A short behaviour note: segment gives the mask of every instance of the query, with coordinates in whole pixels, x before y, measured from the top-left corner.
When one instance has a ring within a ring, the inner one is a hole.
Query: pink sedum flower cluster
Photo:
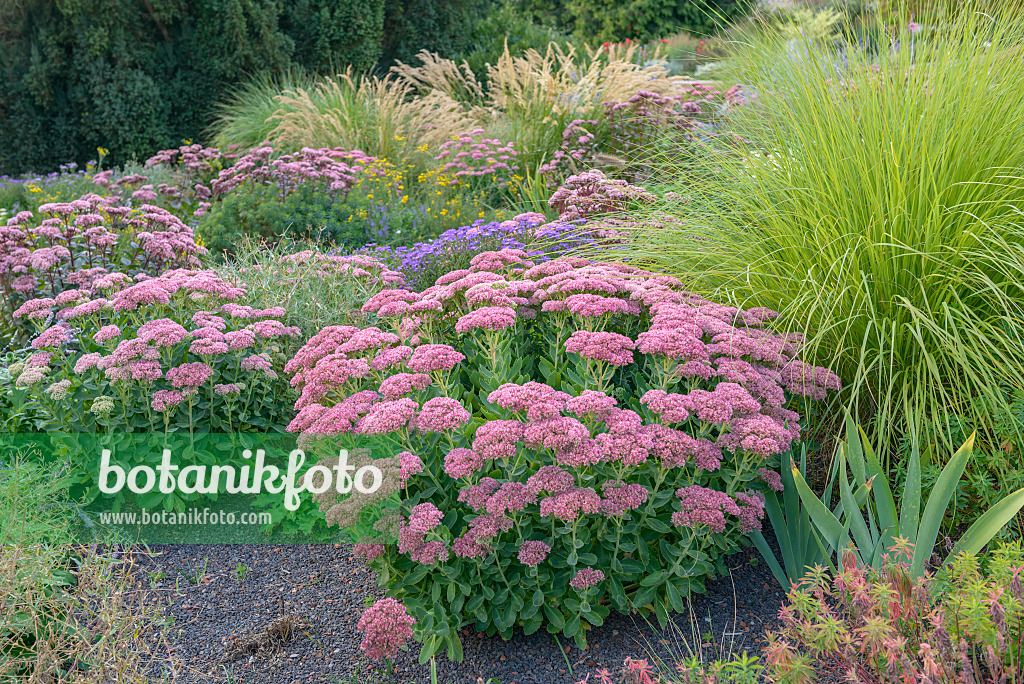
[[[357,630],[364,635],[359,647],[368,657],[379,661],[395,657],[400,649],[413,635],[412,627],[416,622],[403,605],[392,598],[384,598],[379,600],[363,614],[357,624]]]

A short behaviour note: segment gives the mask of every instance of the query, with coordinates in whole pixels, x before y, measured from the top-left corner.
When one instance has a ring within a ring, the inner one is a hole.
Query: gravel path
[[[229,682],[233,684],[370,683],[423,684],[430,681],[429,668],[417,664],[418,644],[396,658],[397,673],[390,679],[361,655],[356,624],[367,599],[382,596],[372,573],[348,546],[184,545],[157,547],[139,564],[145,582],[162,594],[172,625],[172,648],[178,682]],[[651,629],[640,617],[615,615],[588,634],[589,648],[582,652],[569,640],[561,639],[564,655],[545,629],[528,637],[519,632],[508,642],[464,631],[464,662],[451,664],[442,654],[437,663],[440,684],[479,684],[493,678],[501,684],[573,684],[602,667],[617,673],[624,658],[687,653],[687,643],[706,642],[697,648],[710,655],[723,650],[758,652],[763,629],[774,624],[783,593],[753,549],[729,558],[730,575],[711,582],[706,595],[693,597],[692,616],[680,616],[665,630]],[[246,638],[260,633],[284,613],[298,615],[302,623],[288,641],[224,663],[225,652],[238,651]]]

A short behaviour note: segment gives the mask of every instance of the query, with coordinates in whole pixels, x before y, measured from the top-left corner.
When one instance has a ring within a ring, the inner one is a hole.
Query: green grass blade
[[[783,570],[770,547],[760,531],[756,530],[751,532],[750,537],[755,547],[758,551],[771,570],[774,576],[784,591],[788,591],[790,587],[790,582],[786,572]]]
[[[943,469],[932,490],[922,516],[911,567],[911,576],[916,577],[923,573],[925,561],[932,553],[941,523],[954,491],[959,482],[967,462],[973,451],[975,436],[973,432],[965,443],[960,447]]]
[[[845,464],[845,459],[840,459],[840,476],[839,480],[840,496],[844,506],[853,538],[862,558],[867,558],[877,540],[877,536],[872,535],[856,502],[848,480]],[[870,517],[870,508],[867,508],[866,514]]]
[[[917,545],[919,525],[920,527],[921,491],[921,462],[917,439],[913,436],[911,451],[907,467],[907,472],[904,484],[897,534],[906,539],[912,544]]]
[[[995,537],[1005,524],[1011,520],[1024,506],[1024,487],[1006,496],[978,518],[958,541],[948,556],[947,561],[959,554],[965,552],[977,554]]]
[[[812,491],[803,476],[794,468],[792,472],[796,487],[803,505],[807,508],[810,518],[818,529],[833,548],[841,549],[847,546],[850,541],[847,529]]]

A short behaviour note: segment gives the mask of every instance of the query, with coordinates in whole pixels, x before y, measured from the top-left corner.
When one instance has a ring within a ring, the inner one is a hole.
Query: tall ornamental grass
[[[998,16],[965,9],[939,25],[880,29],[881,42],[837,47],[764,29],[735,47],[734,78],[756,94],[751,106],[734,109],[728,127],[735,135],[717,135],[704,156],[668,166],[666,201],[653,221],[636,222],[631,255],[673,273],[706,296],[780,311],[783,325],[807,335],[806,353],[843,376],[850,405],[872,419],[873,428],[883,440],[906,431],[908,415],[920,415],[923,427],[913,435],[943,442],[944,421],[953,411],[981,419],[1009,411],[1002,387],[1024,386],[1024,95],[1021,62],[1024,16],[1007,2]]]

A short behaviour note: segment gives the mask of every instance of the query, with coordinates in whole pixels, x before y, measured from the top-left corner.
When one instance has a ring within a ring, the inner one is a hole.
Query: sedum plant
[[[197,267],[205,248],[198,244],[192,230],[168,210],[150,203],[158,198],[156,194],[142,188],[132,191],[145,177],[123,177],[117,182],[122,194],[99,195],[91,192],[69,202],[44,203],[35,211],[20,211],[0,227],[0,288],[5,302],[0,311],[0,328],[11,328],[14,338],[25,331],[16,327],[14,311],[29,299],[58,296],[65,289],[88,285],[93,279],[112,272],[157,275],[167,269]]]
[[[564,257],[535,265],[522,250],[508,249],[476,255],[468,268],[450,272],[421,293],[385,289],[363,306],[378,324],[371,327],[331,326],[316,334],[285,366],[299,395],[290,429],[325,468],[339,463],[338,448],[373,450],[356,464],[376,464],[384,474],[383,486],[372,494],[341,498],[329,490],[319,496],[327,521],[349,531],[390,596],[404,603],[414,620],[423,662],[445,647],[450,658],[461,659],[460,632],[465,625],[509,639],[517,625],[530,634],[542,628],[585,645],[589,626],[602,624],[611,611],[651,613],[661,624],[712,576],[725,571],[724,557],[746,544],[745,535],[761,526],[765,459],[791,448],[800,440],[800,415],[791,408],[839,387],[836,375],[798,360],[798,342],[766,327],[775,312],[724,307],[684,292],[678,280],[622,265],[600,265]]]
[[[300,329],[282,324],[284,307],[259,309],[245,304],[245,290],[210,271],[178,270],[169,270],[157,278],[130,277],[121,273],[106,274],[79,288],[64,290],[55,297],[30,299],[14,313],[34,323],[40,332],[31,342],[32,356],[8,368],[15,395],[38,406],[37,421],[43,438],[53,441],[45,448],[72,467],[73,496],[88,505],[98,496],[98,443],[113,451],[112,463],[126,469],[141,464],[153,466],[160,461],[159,443],[183,455],[185,465],[209,461],[210,455],[197,445],[217,442],[203,439],[203,434],[283,433],[290,415],[291,398],[283,376],[284,346]],[[139,497],[140,506],[180,510],[199,496],[152,491]],[[118,507],[129,493],[121,490],[113,501]]]

